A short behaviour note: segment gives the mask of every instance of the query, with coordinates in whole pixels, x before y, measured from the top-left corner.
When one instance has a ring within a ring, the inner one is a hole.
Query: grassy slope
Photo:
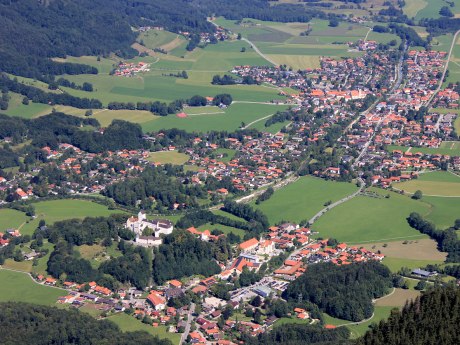
[[[425,195],[448,196],[453,196],[460,197],[460,177],[451,173],[438,171],[430,173],[421,174],[419,178],[414,180],[395,184],[394,187],[400,190],[403,190],[410,193],[414,193],[417,190],[421,190]]]

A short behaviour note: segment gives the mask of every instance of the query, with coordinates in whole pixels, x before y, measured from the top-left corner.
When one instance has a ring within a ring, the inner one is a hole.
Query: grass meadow
[[[25,302],[46,305],[55,305],[58,297],[66,295],[66,290],[54,288],[35,283],[29,275],[25,273],[9,271],[10,270],[0,269],[0,281],[2,282],[0,285],[0,302],[12,301],[19,302]]]
[[[460,156],[460,148],[456,145],[452,146],[452,142],[449,146],[448,142],[443,142],[439,148],[414,147],[411,148],[410,152],[415,153],[419,152],[425,154],[437,154],[453,156]],[[400,151],[405,152],[411,147],[392,145],[386,147],[389,152],[391,152],[394,150],[402,150]]]
[[[188,161],[189,160],[189,156],[183,153],[182,153],[175,151],[161,151],[157,152],[151,152],[148,158],[149,161],[152,162],[156,163],[165,164],[182,165]]]
[[[170,340],[174,345],[178,345],[180,341],[180,333],[169,333],[166,326],[161,326],[155,327],[145,324],[131,316],[124,313],[120,313],[106,318],[119,326],[122,331],[127,332],[141,331],[145,331],[152,335],[157,336],[160,338],[166,338]]]
[[[399,190],[412,194],[417,190],[421,190],[426,196],[433,196],[460,197],[460,176],[444,171],[436,171],[422,174],[416,179],[395,184],[393,187]]]
[[[307,176],[301,178],[295,182],[288,185],[281,189],[277,190],[271,198],[255,206],[267,215],[271,224],[277,223],[283,220],[297,222],[313,217],[319,211],[324,208],[324,204],[329,201],[336,201],[356,191],[357,187],[353,184],[349,183],[326,181],[322,179]]]
[[[359,243],[383,241],[393,241],[403,239],[410,239],[425,238],[427,237],[409,226],[406,219],[411,212],[417,212],[423,215],[429,213],[430,207],[428,204],[418,201],[413,200],[406,196],[391,192],[384,191],[374,188],[369,189],[381,195],[381,198],[374,198],[366,196],[358,196],[334,208],[321,217],[314,225],[313,229],[319,232],[319,236],[324,237],[332,237],[344,242],[355,243]],[[384,198],[387,194],[391,198]]]

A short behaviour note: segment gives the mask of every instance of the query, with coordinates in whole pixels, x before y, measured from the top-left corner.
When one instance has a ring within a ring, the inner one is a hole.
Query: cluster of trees
[[[256,204],[260,204],[262,202],[267,200],[271,198],[271,197],[274,193],[274,189],[272,187],[268,187],[262,194],[258,196],[256,200]]]
[[[388,26],[392,30],[390,31],[400,37],[403,41],[407,41],[410,46],[419,46],[426,47],[428,44],[428,42],[421,38],[415,30],[410,27],[405,26],[392,23]]]
[[[426,234],[436,241],[438,245],[438,249],[444,252],[448,253],[446,260],[446,262],[460,262],[460,241],[458,237],[456,229],[460,229],[460,221],[456,221],[455,226],[444,230],[437,230],[434,224],[426,220],[419,214],[415,212],[412,212],[407,219],[409,225],[422,233]]]
[[[214,75],[212,80],[212,84],[217,85],[227,85],[244,84],[249,85],[260,84],[251,76],[245,76],[240,80],[235,79],[235,78],[230,75],[225,74],[221,77],[220,75]]]
[[[0,148],[0,169],[2,169],[17,166],[19,165],[19,156],[13,151],[9,148],[7,147],[5,148]]]
[[[249,205],[241,203],[237,203],[234,201],[227,200],[224,204],[223,210],[238,217],[242,218],[249,222],[257,222],[261,224],[264,228],[268,228],[269,224],[267,216],[260,210],[257,209],[255,210]]]
[[[387,321],[382,320],[379,324],[375,325],[361,338],[357,340],[356,345],[385,345],[408,344],[457,344],[460,338],[460,332],[458,326],[458,322],[460,322],[460,288],[451,286],[433,290],[426,293],[405,305],[401,311],[396,309],[392,311],[390,316]]]
[[[224,250],[230,252],[229,246],[224,243],[220,245],[210,242],[205,242],[198,239],[187,231],[179,230],[165,237],[163,244],[154,250],[153,269],[153,278],[156,284],[162,284],[168,280],[197,275],[202,275],[206,277],[219,273],[221,270],[216,261],[218,252]]]
[[[206,199],[207,195],[205,190],[202,186],[182,183],[180,179],[183,175],[183,167],[166,165],[162,167],[148,167],[141,173],[139,177],[122,181],[108,186],[103,193],[107,197],[112,198],[118,203],[126,206],[133,207],[139,206],[145,209],[150,209],[153,205],[152,196],[156,203],[155,207],[157,211],[161,212],[167,209],[171,210],[175,209],[175,204],[180,204],[179,208],[182,209],[184,204],[186,208],[193,208],[198,206],[197,198]]]
[[[80,90],[88,92],[92,92],[93,91],[93,87],[92,83],[84,82],[81,86],[76,84],[75,82],[71,82],[68,80],[64,78],[60,78],[55,81],[56,82],[52,81],[49,83],[49,89],[50,89],[54,90],[58,88],[58,86],[68,87],[73,89]]]
[[[122,332],[116,324],[107,320],[95,321],[93,317],[76,310],[67,310],[33,304],[10,302],[0,304],[0,320],[5,329],[0,335],[0,343],[5,344],[39,345],[52,344],[60,344],[64,345],[71,344],[76,345],[99,344],[128,345],[173,345],[169,339],[160,339],[145,332]]]
[[[10,79],[6,74],[0,74],[0,88],[3,90],[9,91],[20,94],[28,98],[26,100],[31,100],[35,103],[40,103],[52,105],[65,105],[83,109],[98,109],[102,108],[102,103],[96,99],[81,98],[65,93],[52,93],[46,92],[38,88],[20,83],[15,79]]]
[[[460,29],[460,18],[452,18],[444,17],[437,19],[423,19],[420,21],[420,25],[425,26],[427,30],[431,36],[436,36],[448,33],[454,33]]]
[[[387,267],[378,262],[372,261],[342,266],[338,266],[331,263],[321,263],[309,266],[307,271],[290,285],[287,290],[283,293],[283,297],[289,301],[298,300],[300,295],[304,299],[318,305],[321,310],[332,316],[343,319],[353,321],[359,321],[370,317],[373,312],[372,300],[386,294],[392,285],[391,273]]]

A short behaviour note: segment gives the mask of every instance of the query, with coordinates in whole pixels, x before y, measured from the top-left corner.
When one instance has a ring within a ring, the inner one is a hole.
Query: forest
[[[215,260],[222,252],[226,253],[230,253],[229,245],[225,242],[216,243],[201,241],[188,232],[179,230],[165,237],[162,245],[154,249],[153,272],[153,279],[158,284],[162,284],[166,281],[172,279],[177,279],[194,275],[202,275],[206,277],[219,273],[221,269]]]
[[[456,287],[450,286],[429,291],[404,306],[402,311],[397,310],[393,310],[388,320],[382,320],[379,324],[374,326],[361,338],[356,343],[356,345],[367,345],[428,344],[460,344],[460,330],[458,326],[460,321],[460,290]]]
[[[318,305],[321,310],[334,317],[352,321],[360,321],[370,317],[373,312],[372,300],[383,296],[388,293],[392,285],[391,273],[387,267],[378,262],[372,261],[362,263],[358,263],[342,266],[338,266],[331,263],[322,263],[310,265],[305,273],[293,282],[283,294],[284,298],[289,301],[298,300],[300,296],[304,299]]]
[[[104,344],[119,345],[173,345],[169,339],[160,339],[145,332],[121,332],[118,326],[107,320],[96,321],[92,316],[75,310],[66,310],[50,307],[24,303],[6,302],[8,303],[0,303],[0,323],[2,327],[0,334],[0,343],[4,345],[45,345],[49,344],[72,345]]]

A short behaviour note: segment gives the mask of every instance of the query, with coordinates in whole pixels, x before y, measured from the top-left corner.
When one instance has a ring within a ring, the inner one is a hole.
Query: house
[[[166,300],[161,296],[155,293],[151,293],[147,298],[147,301],[152,305],[155,310],[164,310],[166,306]]]
[[[432,272],[420,269],[415,269],[411,272],[414,276],[415,275],[422,278],[430,278],[437,275],[437,272]]]

